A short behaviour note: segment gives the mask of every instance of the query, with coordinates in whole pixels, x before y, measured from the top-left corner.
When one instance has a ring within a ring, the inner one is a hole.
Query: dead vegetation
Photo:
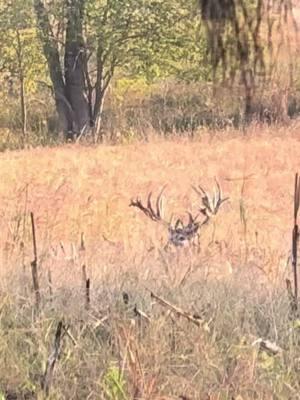
[[[42,149],[1,155],[0,164],[3,178],[0,187],[1,240],[0,323],[0,398],[11,399],[152,399],[300,399],[300,353],[297,275],[299,180],[297,175],[293,189],[293,175],[299,168],[297,127],[293,132],[249,132],[247,137],[203,138],[201,142],[162,142],[127,146],[90,148],[75,146],[52,150]],[[164,225],[154,223],[150,219],[171,221],[171,214],[176,215],[184,230],[186,209],[196,224],[198,211],[205,220],[209,210],[214,217],[208,224],[201,224],[200,246],[175,246],[169,251],[163,251],[168,236]],[[168,183],[168,207],[164,213],[160,202],[136,203],[151,218],[143,218],[127,204],[134,194],[161,188]],[[201,190],[192,197],[191,184],[212,187],[215,175],[229,201],[224,203],[220,212],[214,213],[224,198],[220,190],[216,190],[215,199]],[[294,225],[293,244],[290,235]]]

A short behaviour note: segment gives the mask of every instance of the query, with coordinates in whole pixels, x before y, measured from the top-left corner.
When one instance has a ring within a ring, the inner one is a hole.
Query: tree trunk
[[[113,75],[114,74],[115,64],[116,63],[112,62],[110,70],[104,74],[104,68],[103,53],[101,45],[101,42],[98,42],[97,55],[97,75],[95,87],[95,99],[92,116],[92,121],[94,142],[97,143],[101,134],[101,130],[103,111],[104,102],[106,94],[108,88]]]
[[[93,128],[94,130],[94,141],[96,144],[99,140],[101,132],[102,123],[102,119],[104,100],[105,94],[102,94],[101,98],[99,100],[99,106],[96,111],[95,116],[95,123]]]
[[[25,90],[24,79],[23,74],[21,74],[20,79],[20,96],[21,110],[22,128],[22,132],[24,141],[26,141],[27,137],[27,111],[25,99]]]
[[[23,141],[26,142],[27,136],[27,112],[25,95],[25,81],[24,74],[23,63],[22,44],[19,30],[17,29],[16,33],[17,37],[17,49],[18,69],[18,73],[20,88],[20,103],[21,115],[22,129]]]
[[[34,6],[44,53],[47,61],[55,99],[56,109],[59,116],[60,125],[67,139],[73,139],[76,135],[80,133],[89,122],[88,109],[88,105],[84,95],[85,91],[83,64],[82,60],[83,54],[82,21],[83,11],[85,0],[70,0],[68,7],[67,24],[65,50],[64,64],[65,72],[62,71],[58,47],[53,34],[46,8],[42,0],[34,0]]]
[[[43,51],[47,61],[50,77],[52,83],[56,107],[57,112],[59,117],[60,127],[65,134],[71,130],[73,125],[72,119],[72,109],[65,95],[65,87],[63,75],[61,68],[59,53],[56,42],[54,40],[50,23],[44,4],[41,0],[34,0],[34,6],[38,24],[40,37],[43,47]]]
[[[241,76],[242,78],[242,84],[244,88],[244,121],[246,125],[252,122],[254,110],[253,108],[254,88],[255,90],[252,71],[248,70],[247,70],[245,66],[242,66]]]
[[[68,6],[67,25],[66,31],[65,54],[64,60],[65,68],[64,74],[65,76],[65,89],[66,97],[73,111],[73,123],[72,130],[73,134],[78,135],[89,126],[90,122],[89,108],[87,99],[85,95],[85,85],[84,44],[82,30],[83,11],[85,0],[72,0]]]

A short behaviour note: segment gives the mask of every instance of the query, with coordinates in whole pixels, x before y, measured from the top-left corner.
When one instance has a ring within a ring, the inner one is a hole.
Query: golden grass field
[[[292,281],[291,250],[295,172],[300,172],[300,124],[297,120],[285,126],[263,126],[254,124],[245,131],[199,131],[194,138],[158,138],[157,133],[146,142],[132,140],[132,144],[92,146],[73,144],[0,153],[0,400],[300,400],[300,303],[293,300],[286,289],[286,277]],[[165,219],[188,218],[186,213],[199,214],[200,201],[192,186],[201,185],[210,193],[217,178],[225,196],[229,198],[212,221],[200,231],[200,246],[164,249],[169,235],[165,227],[148,219],[138,210],[129,206],[131,199],[139,197],[145,202],[150,191],[154,198],[166,184],[163,198]],[[286,61],[298,54],[297,32],[286,28],[281,36],[274,27],[273,33],[280,43],[278,50],[280,84],[270,91],[270,102],[286,97],[289,78]],[[30,212],[34,215],[37,244],[37,280],[40,288],[34,287],[32,262],[34,258]],[[295,19],[299,21],[300,7],[294,2]],[[57,341],[59,325],[62,330]]]
[[[86,147],[79,145],[9,152],[0,155],[1,180],[0,187],[1,272],[0,289],[0,359],[5,361],[0,366],[0,399],[84,399],[123,400],[262,399],[299,399],[300,377],[299,338],[299,317],[292,313],[283,278],[291,275],[290,254],[293,217],[294,173],[300,169],[299,128],[295,125],[288,128],[253,128],[245,134],[231,132],[208,135],[193,141],[184,140],[156,141],[119,146]],[[184,216],[187,209],[195,215],[200,202],[190,185],[202,184],[209,190],[214,186],[214,176],[218,179],[229,201],[220,210],[215,220],[201,232],[200,247],[163,251],[168,235],[163,227],[150,221],[137,210],[129,207],[130,199],[138,195],[145,199],[150,190],[156,193],[167,183],[164,198],[165,217]],[[45,389],[46,367],[59,321],[67,327],[68,335],[63,338],[53,374],[49,383],[50,397]],[[38,271],[41,299],[38,309],[32,286],[30,264],[33,258],[31,229],[29,215],[32,210],[35,218],[38,253]],[[254,344],[266,339],[279,345],[279,353],[273,354]],[[171,308],[150,296],[150,290],[171,302]],[[91,301],[87,303],[85,288],[87,277],[91,278]],[[193,316],[192,322],[172,308],[172,304]],[[82,265],[86,265],[87,276],[82,276]],[[80,246],[83,231],[85,250]],[[129,302],[124,302],[124,291],[128,294]]]
[[[43,148],[18,152],[8,152],[0,156],[1,179],[0,190],[1,239],[2,266],[8,264],[5,260],[20,256],[20,242],[25,245],[22,255],[25,263],[32,258],[31,229],[28,215],[31,210],[35,214],[39,257],[48,265],[56,266],[77,259],[82,256],[79,250],[81,232],[85,237],[85,261],[93,271],[111,272],[111,268],[130,268],[136,266],[141,270],[143,265],[153,265],[160,275],[164,273],[157,266],[161,260],[160,250],[168,239],[165,228],[147,219],[139,210],[129,207],[130,199],[139,196],[144,200],[151,190],[154,196],[166,184],[164,195],[164,218],[169,219],[171,215],[184,217],[187,210],[196,215],[200,202],[191,185],[202,184],[208,191],[214,187],[214,176],[219,180],[225,195],[231,198],[221,209],[214,223],[204,228],[201,237],[201,251],[195,258],[202,263],[214,263],[220,272],[232,272],[248,264],[268,272],[285,269],[290,247],[293,205],[293,191],[294,175],[299,169],[299,131],[296,125],[289,133],[283,128],[264,129],[254,127],[246,136],[224,133],[214,137],[208,136],[196,141],[160,141],[119,146],[100,146],[95,148],[73,145],[61,148]]]

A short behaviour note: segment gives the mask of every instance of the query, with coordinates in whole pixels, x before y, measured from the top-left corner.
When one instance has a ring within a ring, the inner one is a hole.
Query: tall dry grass
[[[228,262],[234,270],[246,262],[260,265],[264,258],[264,269],[274,271],[283,266],[287,257],[290,243],[291,205],[293,193],[292,179],[299,163],[298,138],[298,127],[291,133],[282,130],[261,130],[258,126],[244,136],[222,133],[214,137],[208,135],[197,141],[160,141],[122,146],[101,146],[94,148],[75,146],[51,149],[38,149],[2,154],[0,160],[2,178],[0,186],[0,207],[2,240],[1,247],[2,266],[8,258],[20,255],[20,245],[25,261],[31,258],[31,233],[28,212],[33,211],[36,219],[39,253],[47,263],[79,256],[78,248],[82,231],[84,233],[89,264],[97,264],[99,254],[104,265],[119,261],[124,265],[124,260],[153,261],[151,248],[158,249],[166,240],[166,232],[158,225],[148,221],[134,209],[128,207],[131,198],[138,195],[143,198],[151,191],[157,193],[162,186],[167,184],[165,195],[165,213],[167,218],[172,215],[184,216],[186,211],[197,212],[200,201],[190,186],[200,183],[209,190],[214,184],[214,176],[220,181],[224,192],[231,200],[218,215],[212,244],[212,224],[202,233],[203,252],[202,256],[216,254],[220,264]]]
[[[47,359],[52,348],[56,326],[60,320],[69,325],[71,337],[64,337],[60,356],[55,368],[49,397],[55,399],[221,399],[237,398],[244,399],[299,398],[299,335],[296,321],[291,320],[284,278],[291,276],[290,254],[293,217],[293,175],[299,168],[299,129],[296,125],[288,130],[254,127],[242,136],[235,131],[202,136],[201,140],[159,140],[122,146],[86,147],[79,145],[0,154],[1,181],[0,186],[1,273],[0,290],[0,356],[3,361],[0,371],[0,389],[9,398],[44,398],[41,383]],[[156,193],[166,183],[165,208],[166,218],[172,214],[185,217],[186,210],[197,213],[199,200],[190,185],[200,183],[208,189],[214,184],[214,177],[218,178],[226,195],[230,198],[214,221],[201,232],[200,247],[163,252],[168,233],[162,227],[150,221],[129,206],[130,197],[145,197],[151,189]],[[39,280],[41,296],[40,314],[36,316],[30,264],[33,260],[30,212],[34,214],[36,231]],[[199,327],[151,299],[149,289],[202,321]],[[258,337],[276,342],[283,350],[275,356],[252,345]],[[85,281],[90,278],[90,302],[87,306]],[[128,294],[128,302],[124,300],[124,293]]]

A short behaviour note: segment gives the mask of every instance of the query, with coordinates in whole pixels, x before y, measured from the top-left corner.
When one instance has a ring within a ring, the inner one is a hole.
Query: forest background
[[[299,52],[297,44],[299,16],[299,6],[288,0],[201,0],[197,2],[193,0],[57,0],[53,1],[23,0],[0,0],[0,148],[22,148],[26,144],[36,145],[56,143],[62,140],[78,140],[127,142],[135,138],[147,138],[151,135],[196,135],[204,129],[244,128],[249,122],[270,123],[283,123],[299,114]]]

